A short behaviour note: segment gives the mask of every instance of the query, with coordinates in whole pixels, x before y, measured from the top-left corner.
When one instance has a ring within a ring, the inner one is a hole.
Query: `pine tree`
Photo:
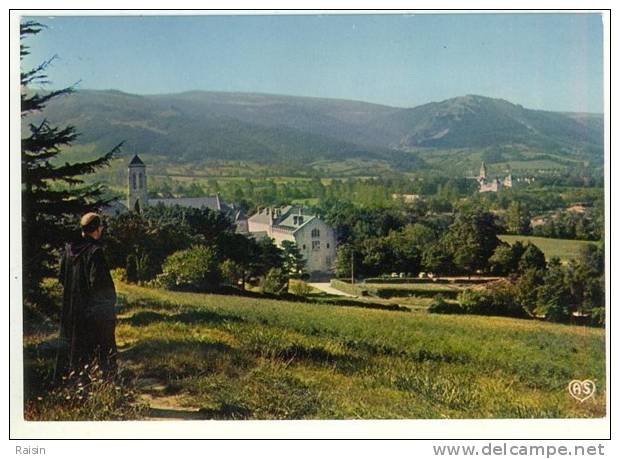
[[[36,302],[39,298],[40,284],[44,276],[52,275],[59,248],[75,234],[77,217],[89,211],[95,211],[108,202],[102,198],[104,189],[101,185],[85,185],[81,176],[92,173],[98,168],[107,165],[120,148],[120,144],[104,155],[92,161],[60,164],[58,157],[64,147],[71,145],[79,135],[73,126],[54,127],[44,118],[36,123],[31,122],[24,130],[28,135],[22,138],[21,156],[22,166],[22,206],[23,276],[24,295],[27,300]],[[31,85],[47,83],[46,70],[55,56],[33,68],[21,71],[21,115],[24,120],[33,115],[41,113],[50,100],[73,93],[73,87],[49,91],[37,91],[30,89]],[[45,29],[45,25],[32,21],[20,24],[20,59],[29,54],[29,48],[23,41]]]

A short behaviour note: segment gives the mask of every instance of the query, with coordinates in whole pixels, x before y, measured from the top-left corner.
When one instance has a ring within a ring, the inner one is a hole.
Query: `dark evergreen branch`
[[[45,167],[31,168],[24,170],[23,175],[24,181],[35,187],[44,188],[49,188],[49,182],[57,182],[59,181],[64,182],[70,185],[78,185],[83,183],[83,180],[75,177],[67,177],[59,176],[48,162]]]
[[[61,150],[55,149],[51,149],[35,154],[25,153],[23,159],[26,161],[23,161],[24,167],[29,168],[35,168],[31,167],[31,163],[40,162],[45,162],[50,159],[58,155]]]
[[[101,185],[90,185],[77,188],[73,187],[68,189],[52,190],[40,190],[36,189],[29,193],[24,193],[30,200],[30,210],[39,216],[48,215],[57,215],[51,211],[55,206],[60,209],[80,203],[82,208],[94,205],[100,205],[100,203],[109,202],[114,199],[100,199],[104,189]],[[39,209],[45,209],[47,212],[40,212]],[[60,213],[73,213],[64,211]]]
[[[59,56],[55,55],[53,56],[29,71],[21,72],[20,79],[22,86],[26,86],[31,83],[38,80],[47,80],[47,75],[41,73]]]
[[[76,91],[73,87],[69,87],[52,91],[45,93],[33,93],[31,96],[22,92],[21,97],[21,113],[23,117],[35,111],[41,111],[42,109],[48,101],[60,95],[70,94]]]
[[[123,142],[121,142],[104,155],[92,161],[86,162],[69,164],[68,163],[55,169],[60,176],[69,176],[82,175],[92,173],[97,169],[103,166],[109,165],[109,163],[120,150]]]
[[[24,38],[28,35],[35,35],[39,33],[43,29],[47,28],[47,26],[34,20],[30,20],[20,24],[20,38]]]
[[[29,153],[35,153],[31,158],[37,158],[37,152],[46,153],[49,151],[60,151],[59,145],[70,145],[78,136],[73,126],[68,126],[61,129],[49,126],[46,119],[38,126],[30,124],[31,135],[29,137],[22,139],[22,151]]]

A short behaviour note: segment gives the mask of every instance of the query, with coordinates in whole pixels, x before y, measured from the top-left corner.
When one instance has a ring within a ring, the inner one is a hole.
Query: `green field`
[[[563,261],[567,261],[571,259],[578,259],[583,248],[593,241],[570,240],[539,237],[532,236],[510,235],[502,235],[498,237],[503,241],[512,244],[517,241],[522,241],[523,243],[530,242],[538,247],[544,253],[547,260],[553,257],[558,257]]]
[[[435,315],[417,312],[396,312],[229,296],[176,293],[120,284],[121,307],[117,334],[122,368],[134,375],[138,394],[151,405],[151,414],[173,412],[178,419],[323,419],[452,418],[535,418],[600,417],[605,415],[605,346],[603,330],[505,318]],[[565,390],[570,379],[593,379],[597,385],[597,397],[579,404]],[[25,355],[35,355],[34,349],[44,344],[43,336],[28,342]]]

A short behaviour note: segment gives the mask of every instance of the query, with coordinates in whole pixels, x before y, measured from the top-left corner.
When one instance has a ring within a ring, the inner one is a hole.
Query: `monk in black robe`
[[[88,213],[82,217],[80,222],[82,229],[82,240],[76,243],[67,244],[61,262],[60,281],[63,286],[63,304],[60,327],[59,346],[55,374],[57,380],[74,370],[78,373],[84,369],[85,365],[98,364],[106,377],[113,377],[116,372],[116,355],[117,351],[115,338],[116,315],[115,310],[116,294],[114,284],[104,257],[103,248],[100,241],[103,231],[103,224],[100,216],[94,213]]]

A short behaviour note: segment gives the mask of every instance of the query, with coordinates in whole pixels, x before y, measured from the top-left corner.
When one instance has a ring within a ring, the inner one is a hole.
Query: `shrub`
[[[459,304],[466,314],[492,315],[514,317],[522,317],[526,316],[524,309],[520,305],[515,298],[516,291],[514,285],[507,281],[503,280],[489,284],[485,287],[480,289],[470,289],[462,291],[458,297]]]
[[[463,311],[469,314],[485,314],[489,315],[492,314],[493,306],[488,296],[481,290],[465,290],[460,292],[457,299],[459,304]]]
[[[575,306],[572,300],[570,291],[567,280],[567,272],[561,264],[559,259],[555,258],[550,261],[547,271],[544,276],[542,285],[537,289],[537,311],[543,314],[547,320],[558,322],[565,322],[569,320]]]
[[[526,313],[532,317],[536,317],[540,315],[540,311],[537,308],[537,300],[538,290],[543,280],[544,272],[533,268],[529,268],[518,278],[515,284],[515,301],[523,308]]]
[[[200,292],[213,290],[219,286],[220,277],[215,250],[211,247],[202,245],[196,245],[189,249],[176,252],[168,257],[163,264],[163,273],[157,277],[159,284],[163,287],[172,290],[176,290],[195,291]]]
[[[154,268],[151,265],[151,260],[148,254],[144,252],[140,252],[136,257],[136,277],[139,282],[143,282],[152,279],[152,272]]]
[[[262,292],[265,293],[279,294],[285,289],[288,281],[288,279],[284,272],[281,268],[271,268],[262,280],[261,287]]]
[[[63,288],[61,283],[55,278],[44,278],[40,285],[37,301],[28,301],[28,299],[24,300],[24,305],[28,305],[37,310],[39,313],[48,318],[55,321],[59,319],[62,308],[63,296]]]
[[[126,282],[128,281],[127,277],[127,273],[126,269],[120,268],[116,268],[111,271],[111,275],[114,280],[123,281],[121,282]]]
[[[518,269],[520,272],[524,272],[528,269],[535,269],[544,270],[546,266],[546,260],[543,252],[536,246],[533,244],[529,243],[525,245],[525,249],[519,260],[518,265]]]
[[[223,280],[227,283],[231,285],[237,286],[238,282],[243,276],[243,270],[241,266],[237,263],[229,259],[225,259],[220,265],[219,269]]]
[[[464,311],[458,303],[450,303],[446,301],[442,295],[436,295],[433,301],[430,305],[428,309],[428,313],[449,314],[462,314]]]
[[[306,296],[311,293],[312,289],[312,287],[305,282],[300,280],[297,280],[291,283],[291,292],[296,295],[299,296]]]
[[[62,309],[63,288],[61,283],[57,279],[51,278],[44,278],[41,284],[39,297],[37,302],[30,301],[25,297],[23,304],[23,321],[24,331],[30,333],[40,333],[46,331],[57,331],[58,324]]]
[[[506,275],[515,271],[520,257],[516,257],[512,246],[503,242],[498,245],[493,254],[488,260],[489,264],[490,272],[497,275]]]
[[[601,307],[592,308],[591,313],[591,319],[592,325],[601,326],[605,326],[605,306]]]

